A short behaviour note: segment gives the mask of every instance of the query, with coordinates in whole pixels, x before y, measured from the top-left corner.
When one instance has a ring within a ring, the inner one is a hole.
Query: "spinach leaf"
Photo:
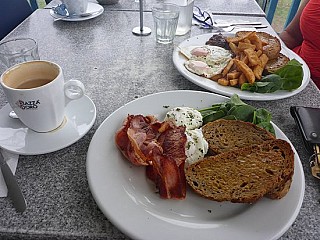
[[[254,114],[255,108],[249,105],[242,105],[238,106],[234,106],[228,111],[227,115],[233,115],[236,119],[244,121],[252,122],[252,121]]]
[[[259,124],[265,122],[270,122],[272,117],[271,113],[267,110],[262,108],[258,109],[256,109],[255,113],[254,111],[254,115],[252,123],[257,124]]]
[[[275,132],[271,123],[270,122],[272,117],[270,112],[265,109],[257,109],[252,106],[245,103],[241,100],[237,94],[233,94],[230,99],[222,103],[212,105],[211,107],[198,110],[202,115],[203,119],[203,124],[223,118],[223,119],[234,120],[240,120],[253,123],[265,129],[274,134]]]
[[[205,115],[201,115],[203,116],[203,122],[207,123],[208,122],[214,121],[218,119],[222,118],[226,116],[225,112],[221,110],[214,112],[212,112],[212,114],[204,116]]]
[[[296,59],[292,59],[283,67],[279,69],[273,74],[263,76],[261,80],[253,83],[245,83],[241,86],[241,90],[262,93],[270,93],[274,92],[278,90],[286,90],[290,91],[298,88],[301,86],[303,78],[303,72],[302,65]]]
[[[283,90],[289,90],[289,91],[297,88],[300,87],[303,79],[303,74],[302,65],[296,60],[294,59],[290,61],[289,62],[288,64],[277,71],[274,73],[280,76],[283,80]]]

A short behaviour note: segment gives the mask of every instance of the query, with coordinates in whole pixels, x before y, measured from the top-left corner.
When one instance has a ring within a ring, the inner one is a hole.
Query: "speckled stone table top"
[[[214,14],[220,14],[227,15],[225,14],[238,15],[248,15],[261,16],[265,16],[264,12],[257,3],[256,1],[250,0],[227,0],[229,1],[221,0],[195,0],[193,4],[204,10],[206,10]],[[104,5],[106,10],[125,11],[138,11],[140,6],[138,0],[119,0],[119,2],[115,4],[108,5]],[[151,11],[152,6],[157,3],[161,2],[166,1],[174,2],[174,0],[143,0],[143,11]],[[62,2],[59,0],[54,0],[48,4],[47,7],[52,7]],[[94,2],[96,0],[88,0]]]
[[[131,11],[106,11],[100,16],[89,21],[75,22],[54,21],[47,10],[37,10],[10,34],[5,39],[17,37],[32,37],[38,42],[41,59],[53,61],[61,65],[66,79],[75,78],[83,82],[86,87],[87,94],[97,106],[97,119],[92,129],[80,140],[67,148],[48,154],[33,156],[20,156],[16,176],[28,204],[27,210],[21,214],[15,213],[9,198],[0,198],[0,239],[130,239],[110,222],[99,209],[91,195],[86,176],[86,155],[91,138],[104,119],[117,109],[132,100],[150,94],[170,90],[186,89],[206,91],[184,79],[172,64],[172,52],[175,45],[189,37],[209,32],[193,26],[191,32],[185,36],[176,37],[173,45],[160,45],[156,43],[154,32],[148,37],[137,37],[132,34],[132,29],[139,25],[139,13]],[[298,95],[282,100],[261,102],[246,101],[254,106],[269,109],[273,114],[273,120],[291,140],[301,159],[305,173],[306,185],[304,201],[295,222],[280,239],[319,239],[320,233],[319,223],[320,209],[319,181],[312,177],[309,170],[308,155],[304,148],[303,143],[293,119],[289,116],[289,107],[293,105],[320,107],[320,92],[311,81],[308,86]],[[234,16],[221,15],[219,19],[242,19],[267,23],[263,17]],[[154,30],[151,12],[145,12],[145,25]],[[7,103],[2,89],[0,89],[0,109]],[[275,33],[269,27],[267,31]],[[1,74],[4,69],[0,68]]]

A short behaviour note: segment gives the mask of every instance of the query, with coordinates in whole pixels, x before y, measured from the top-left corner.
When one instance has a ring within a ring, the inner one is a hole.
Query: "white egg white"
[[[203,45],[205,46],[194,46],[180,47],[180,51],[188,60],[184,64],[187,69],[191,72],[204,77],[210,78],[215,75],[221,73],[231,59],[233,54],[228,50],[217,46]],[[200,61],[206,64],[206,65],[196,62]]]
[[[187,61],[186,61],[184,65],[185,65],[186,69],[193,73],[198,74],[196,75],[207,77],[205,78],[210,78],[217,74],[208,64],[202,61],[196,60],[189,60]]]
[[[174,122],[177,126],[185,126],[187,130],[188,129],[194,129],[199,128],[201,127],[203,122],[201,113],[195,109],[188,107],[176,107],[167,112],[167,113],[165,117],[165,121],[170,120]]]
[[[187,139],[186,148],[185,150],[187,158],[185,163],[185,167],[186,167],[200,160],[204,157],[208,150],[208,143],[205,139],[204,137],[201,129],[196,129],[192,130],[186,130]]]

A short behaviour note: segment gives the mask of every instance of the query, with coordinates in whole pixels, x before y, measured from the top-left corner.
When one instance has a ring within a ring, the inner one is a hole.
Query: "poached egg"
[[[195,109],[188,107],[177,107],[172,109],[166,114],[165,121],[172,121],[178,126],[185,126],[186,128],[185,133],[187,137],[187,143],[186,141],[185,151],[187,158],[185,164],[187,166],[197,161],[198,161],[204,157],[208,150],[208,144],[204,137],[201,129],[203,122],[202,116],[200,112]]]

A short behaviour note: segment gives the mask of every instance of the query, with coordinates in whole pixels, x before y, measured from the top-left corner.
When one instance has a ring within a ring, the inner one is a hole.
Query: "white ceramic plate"
[[[123,232],[133,239],[157,240],[170,239],[181,240],[208,239],[222,239],[226,240],[243,239],[249,240],[272,239],[277,239],[289,228],[294,221],[300,209],[304,194],[304,174],[298,155],[295,149],[295,171],[291,189],[283,199],[279,200],[262,199],[255,204],[220,203],[208,200],[197,195],[188,189],[186,200],[163,200],[155,193],[153,184],[146,179],[144,167],[137,167],[130,164],[122,155],[115,145],[114,140],[115,133],[122,125],[123,120],[130,114],[152,114],[162,120],[169,108],[180,106],[188,106],[196,108],[202,108],[227,100],[227,98],[211,93],[181,90],[159,93],[140,98],[129,103],[118,109],[105,120],[98,129],[93,137],[88,150],[87,159],[87,175],[90,188],[94,198],[99,207],[108,219]],[[277,137],[289,141],[282,131],[275,126]]]
[[[303,64],[303,69],[304,75],[303,79],[302,84],[299,88],[293,91],[277,91],[273,93],[254,93],[247,91],[242,91],[238,88],[231,87],[219,85],[217,82],[211,80],[197,75],[190,72],[185,68],[184,63],[186,62],[186,58],[179,52],[179,47],[199,45],[204,45],[207,40],[214,34],[210,33],[211,34],[205,34],[189,38],[178,45],[180,46],[173,51],[173,62],[178,71],[187,79],[195,84],[208,90],[217,93],[227,96],[231,96],[236,93],[242,99],[262,101],[265,100],[274,100],[286,98],[294,95],[300,92],[308,85],[310,78],[310,71],[303,59],[293,52],[284,46],[282,46],[282,53],[287,56],[291,59],[294,58]],[[224,34],[227,35],[231,34]]]
[[[43,154],[56,151],[64,148],[74,143],[84,136],[91,128],[96,118],[96,108],[90,97],[85,96],[77,100],[72,101],[67,105],[65,113],[65,119],[62,125],[57,129],[47,133],[39,133],[29,129],[18,119],[13,119],[7,115],[12,109],[9,104],[5,105],[0,111],[0,147],[10,152],[25,155],[32,155]]]
[[[91,15],[82,17],[81,16],[77,17],[77,16],[63,18],[62,17],[64,17],[58,14],[54,13],[53,9],[50,10],[50,15],[54,18],[59,19],[57,18],[62,18],[61,20],[64,21],[82,21],[87,20],[98,17],[100,15],[104,12],[104,8],[100,5],[95,3],[89,2],[88,3],[87,12],[85,13],[92,13]]]

